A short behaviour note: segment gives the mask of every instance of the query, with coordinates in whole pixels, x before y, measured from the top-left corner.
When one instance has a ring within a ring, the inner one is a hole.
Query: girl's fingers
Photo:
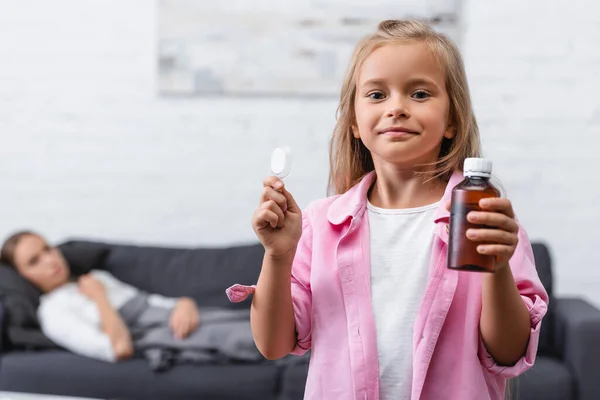
[[[263,187],[268,187],[272,188],[276,191],[281,193],[284,189],[284,182],[279,178],[275,176],[268,176],[263,182]]]
[[[274,212],[269,209],[265,208],[260,208],[262,209],[257,210],[254,224],[257,229],[263,229],[269,227],[274,229],[278,226],[279,220],[279,216]]]
[[[475,224],[488,226],[498,228],[505,231],[514,233],[518,232],[518,225],[514,219],[507,216],[507,215],[498,212],[474,211],[467,215],[468,221]]]
[[[467,229],[466,236],[471,240],[477,242],[486,242],[516,246],[518,242],[518,238],[516,234],[498,229]]]
[[[514,219],[515,215],[513,209],[512,204],[509,199],[503,198],[485,198],[480,200],[479,205],[484,211],[494,211],[502,213],[509,217]]]
[[[263,192],[261,196],[261,205],[270,200],[273,201],[280,207],[283,212],[287,211],[287,200],[284,194],[277,191],[271,187],[264,187]]]
[[[514,252],[514,248],[513,246],[494,244],[491,245],[488,244],[484,245],[478,245],[477,250],[480,254],[491,255],[498,257],[509,259],[511,258]]]
[[[265,203],[262,204],[260,208],[265,209],[273,213],[277,216],[274,226],[270,225],[274,228],[277,227],[282,227],[285,219],[285,216],[283,211],[278,204],[271,200],[270,200]]]

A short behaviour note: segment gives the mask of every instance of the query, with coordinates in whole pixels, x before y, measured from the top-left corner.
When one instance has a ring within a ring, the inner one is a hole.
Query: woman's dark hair
[[[15,268],[14,255],[16,247],[22,238],[29,235],[40,236],[36,233],[31,231],[21,231],[11,235],[4,243],[0,251],[0,262],[1,262]]]

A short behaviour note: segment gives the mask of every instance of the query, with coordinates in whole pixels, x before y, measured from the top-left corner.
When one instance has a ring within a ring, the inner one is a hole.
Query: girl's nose
[[[386,117],[396,119],[405,119],[409,117],[409,113],[407,109],[404,105],[397,103],[392,106],[386,113]]]

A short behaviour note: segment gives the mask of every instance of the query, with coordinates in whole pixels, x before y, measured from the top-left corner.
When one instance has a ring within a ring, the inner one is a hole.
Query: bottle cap
[[[467,158],[464,162],[464,169],[463,167],[464,176],[469,177],[475,176],[480,177],[490,178],[492,170],[492,161],[488,159],[480,158]]]
[[[286,146],[286,147],[277,148],[273,151],[271,159],[271,170],[274,175],[281,179],[282,179],[288,176],[291,170],[291,152],[290,148]]]

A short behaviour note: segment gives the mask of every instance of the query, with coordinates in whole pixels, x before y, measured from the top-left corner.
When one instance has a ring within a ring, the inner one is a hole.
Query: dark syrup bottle
[[[482,198],[500,196],[499,190],[490,183],[492,164],[490,160],[479,158],[467,158],[464,163],[464,180],[452,190],[449,233],[448,264],[449,269],[480,272],[495,272],[495,256],[483,255],[477,252],[477,246],[486,243],[473,241],[466,237],[467,229],[490,228],[483,225],[473,224],[467,221],[467,214],[472,211],[480,211],[479,202]]]

